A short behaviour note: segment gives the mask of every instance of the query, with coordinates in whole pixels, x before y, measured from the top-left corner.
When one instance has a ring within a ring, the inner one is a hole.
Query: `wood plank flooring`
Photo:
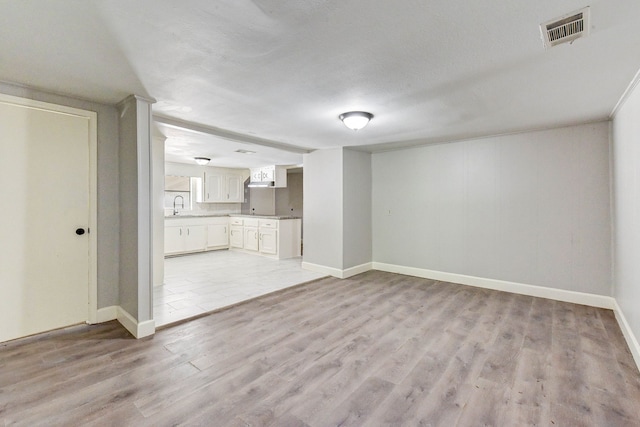
[[[157,332],[153,337],[136,341],[115,322],[92,326],[79,326],[0,345],[0,425],[32,425],[159,426],[184,425],[223,426],[527,426],[640,426],[640,376],[611,310],[595,308],[381,272],[370,272],[343,280],[327,278],[272,294]]]

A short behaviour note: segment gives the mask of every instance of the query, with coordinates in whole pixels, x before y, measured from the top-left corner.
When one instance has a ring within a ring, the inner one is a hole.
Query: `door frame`
[[[55,104],[0,93],[0,103],[15,105],[75,116],[87,119],[89,131],[88,139],[89,149],[89,212],[88,225],[89,231],[88,236],[89,240],[88,267],[88,294],[89,298],[88,302],[87,318],[86,323],[98,323],[97,314],[97,200],[97,114],[96,112]]]

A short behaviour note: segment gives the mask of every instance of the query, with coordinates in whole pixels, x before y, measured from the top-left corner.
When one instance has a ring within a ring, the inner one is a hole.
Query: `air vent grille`
[[[588,35],[589,29],[589,6],[583,9],[545,23],[540,26],[545,47],[548,48],[564,43],[571,42],[581,37]]]

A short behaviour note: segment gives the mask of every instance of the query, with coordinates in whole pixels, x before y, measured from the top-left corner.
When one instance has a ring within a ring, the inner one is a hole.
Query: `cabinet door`
[[[258,228],[254,227],[244,227],[244,249],[258,251],[259,247],[258,240],[259,242]]]
[[[211,248],[214,247],[228,246],[229,242],[228,231],[228,225],[224,224],[208,224],[207,227],[207,247]]]
[[[185,251],[202,251],[206,250],[207,242],[207,233],[205,225],[183,226],[183,234],[185,239],[184,248]]]
[[[229,241],[230,247],[237,248],[244,248],[244,235],[242,226],[230,226],[230,234]]]
[[[205,176],[205,187],[204,202],[221,202],[226,201],[226,192],[224,192],[224,176],[220,174],[206,173]]]
[[[251,169],[251,181],[254,182],[258,182],[262,181],[262,170],[259,168],[255,169]]]
[[[165,255],[174,254],[179,253],[184,251],[183,227],[179,226],[166,226],[164,236],[164,251]]]
[[[277,230],[273,229],[260,229],[259,239],[260,243],[260,252],[268,254],[277,254]]]
[[[230,202],[243,203],[244,189],[242,176],[233,174],[226,176],[227,192],[227,199],[226,201]]]
[[[273,167],[265,167],[263,168],[262,169],[262,180],[265,181],[275,181],[275,168]]]

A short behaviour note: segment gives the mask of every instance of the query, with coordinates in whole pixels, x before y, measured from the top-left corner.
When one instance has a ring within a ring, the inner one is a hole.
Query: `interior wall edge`
[[[122,307],[118,306],[117,309],[117,319],[120,324],[124,327],[137,339],[143,338],[151,335],[155,334],[155,323],[154,319],[141,322],[139,322],[129,313]]]
[[[345,269],[340,269],[317,264],[302,261],[301,266],[302,268],[311,271],[317,272],[324,273],[331,276],[342,279],[348,278],[368,271],[373,269],[371,262],[361,264],[357,266],[352,267]]]
[[[631,352],[637,367],[640,371],[640,345],[627,320],[621,308],[618,304],[614,298],[614,303],[615,307],[613,311],[614,311],[616,319],[618,323],[629,348]]]

